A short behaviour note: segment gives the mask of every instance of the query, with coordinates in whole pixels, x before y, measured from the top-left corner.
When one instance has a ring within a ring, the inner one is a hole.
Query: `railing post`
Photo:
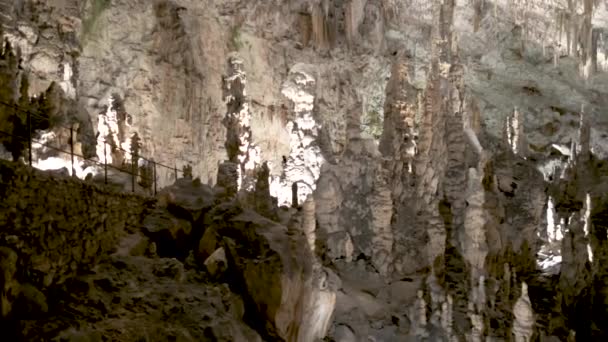
[[[107,145],[105,141],[105,139],[103,143],[104,145],[104,182],[107,186],[108,183],[107,174]]]
[[[31,126],[31,115],[30,111],[27,111],[27,120],[28,140],[28,148],[29,158],[28,158],[30,168],[32,165],[32,145]]]
[[[70,150],[71,162],[72,172],[72,176],[75,176],[74,159],[74,144],[73,140],[74,140],[73,130],[73,126],[71,126],[70,129]]]
[[[135,192],[135,178],[136,172],[137,158],[132,158],[131,177],[132,192]]]
[[[153,169],[154,187],[154,196],[158,195],[157,194],[157,178],[156,167],[156,163],[153,159],[152,164],[153,162]]]

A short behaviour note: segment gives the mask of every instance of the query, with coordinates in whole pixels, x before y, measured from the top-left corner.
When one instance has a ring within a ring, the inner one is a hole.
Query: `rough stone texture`
[[[249,121],[247,143],[259,147],[260,160],[269,162],[270,191],[280,204],[297,207],[277,211],[280,220],[293,230],[302,230],[324,266],[333,267],[342,280],[336,299],[336,314],[329,338],[391,340],[423,339],[471,340],[515,338],[513,328],[534,339],[605,339],[605,230],[605,164],[608,123],[604,111],[608,91],[605,34],[608,24],[608,8],[605,2],[588,0],[554,1],[351,0],[347,1],[190,0],[0,1],[5,36],[24,52],[24,68],[30,71],[32,88],[37,94],[55,79],[68,97],[74,96],[93,123],[102,122],[111,98],[123,100],[130,132],[137,132],[143,139],[142,153],[172,164],[186,158],[194,165],[194,174],[213,184],[217,174],[218,199],[238,199],[243,207],[267,210],[266,182],[260,182],[259,203],[238,195],[241,165],[226,162],[225,142],[223,77],[227,58],[237,51],[247,76],[247,94],[227,103],[238,111],[246,107]],[[515,320],[513,308],[521,296],[522,282],[528,284],[530,304],[536,316],[534,325]],[[193,257],[201,264],[224,242],[220,233],[204,234]],[[173,180],[167,170],[158,175],[162,186]]]
[[[224,98],[227,104],[227,112],[223,122],[226,128],[227,136],[225,145],[229,162],[239,164],[239,168],[238,189],[253,190],[255,183],[255,171],[256,167],[259,162],[258,158],[259,149],[252,145],[252,135],[250,125],[251,115],[246,90],[246,74],[243,68],[243,61],[235,56],[233,56],[228,59],[227,73],[223,78],[224,83],[223,88]]]
[[[63,283],[81,270],[94,267],[101,255],[112,252],[125,232],[138,229],[147,205],[147,199],[136,195],[115,193],[73,178],[54,176],[50,173],[42,172],[17,164],[0,161],[0,194],[3,199],[0,205],[0,240],[3,245],[14,250],[19,257],[19,266],[29,270],[26,280],[41,288]]]
[[[295,63],[313,64],[317,81],[315,117],[322,130],[324,151],[340,155],[347,141],[345,118],[353,108],[363,110],[362,128],[378,137],[382,126],[384,91],[394,53],[406,50],[413,58],[412,82],[418,90],[425,88],[433,46],[432,30],[437,29],[438,1],[301,1],[297,2],[229,1],[84,1],[67,0],[40,1],[2,2],[7,37],[23,50],[25,67],[32,70],[32,93],[39,93],[53,81],[61,83],[67,94],[74,94],[95,123],[113,93],[123,99],[126,110],[133,120],[131,128],[142,137],[144,154],[169,164],[191,162],[196,175],[205,180],[215,178],[217,161],[225,159],[224,145],[222,78],[226,57],[238,50],[248,73],[248,86],[254,143],[261,148],[262,159],[279,166],[281,158],[289,149],[285,127],[288,115],[280,87]],[[602,153],[606,121],[600,116],[605,90],[603,34],[606,26],[606,6],[601,1],[477,1],[454,4],[453,46],[460,51],[466,69],[465,82],[475,95],[485,129],[494,140],[501,137],[505,118],[516,106],[525,119],[527,140],[536,149],[548,155],[552,143],[565,144],[572,138],[571,121],[581,110],[581,104],[593,116],[592,143],[597,153]],[[171,176],[165,169],[159,177],[166,185]],[[272,173],[278,177],[281,171],[278,166]],[[271,22],[275,24],[271,31],[265,25]]]
[[[250,322],[267,338],[289,341],[314,341],[325,336],[330,324],[335,302],[336,275],[316,264],[304,232],[288,229],[234,203],[216,204],[214,190],[196,180],[181,179],[160,193],[156,208],[147,211],[151,199],[109,191],[73,178],[61,178],[16,164],[3,162],[1,166],[3,206],[2,214],[3,245],[0,249],[2,325],[14,341],[55,337],[60,340],[111,338],[135,342],[142,338],[159,339],[238,341],[256,341],[261,339],[244,321]],[[203,228],[217,235],[215,245],[223,245],[198,265],[188,260],[198,240],[205,240]],[[246,298],[245,304],[224,285],[212,284],[213,280],[228,281],[231,287]],[[95,210],[111,210],[96,220]],[[37,224],[41,224],[44,235],[34,235]],[[81,204],[86,205],[86,215],[80,212]],[[204,264],[206,272],[196,271]],[[52,235],[47,235],[49,227],[53,228]],[[310,219],[314,217],[314,212],[306,216]]]
[[[175,259],[164,258],[152,259],[140,256],[110,257],[87,275],[82,275],[54,292],[55,315],[39,320],[30,320],[19,323],[23,332],[23,340],[55,339],[61,341],[102,341],[107,339],[126,341],[157,340],[201,341],[262,341],[258,334],[242,322],[243,302],[229,290],[228,285],[202,284],[203,275],[193,270],[186,271],[181,263]]]
[[[161,205],[167,208],[174,215],[195,223],[202,219],[207,211],[215,204],[215,190],[208,185],[201,183],[199,179],[192,180],[184,178],[180,178],[175,183],[159,192],[157,196]]]
[[[264,331],[266,338],[273,340],[296,341],[312,341],[324,337],[329,326],[335,303],[335,290],[325,270],[314,268],[313,256],[302,232],[290,231],[285,227],[264,218],[254,212],[240,209],[232,205],[221,205],[208,215],[209,230],[214,230],[222,237],[230,267],[234,269],[235,284],[248,300],[248,309],[255,309],[249,313],[256,326]]]
[[[217,179],[217,186],[223,188],[225,196],[230,197],[234,197],[237,193],[239,189],[239,164],[230,162],[224,162],[219,165]]]
[[[199,179],[192,180],[187,178],[180,178],[172,185],[163,189],[157,196],[158,202],[156,210],[150,212],[142,222],[144,234],[157,246],[158,255],[164,257],[175,257],[183,261],[188,255],[190,251],[196,248],[205,232],[204,222],[206,213],[216,204],[216,191],[208,185],[201,183]]]

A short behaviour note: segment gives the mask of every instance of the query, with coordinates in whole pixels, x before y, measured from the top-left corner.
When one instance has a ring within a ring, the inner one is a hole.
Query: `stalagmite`
[[[465,214],[464,227],[464,235],[462,239],[462,249],[464,252],[464,258],[469,262],[472,267],[472,278],[477,280],[484,270],[485,259],[488,252],[488,247],[486,241],[486,232],[484,227],[486,222],[483,207],[485,200],[482,179],[476,169],[470,167],[468,175],[468,183],[466,197],[465,197],[468,204]]]
[[[239,189],[239,165],[228,161],[222,163],[218,166],[217,185],[225,189],[225,195],[229,197],[236,195]]]
[[[239,168],[238,189],[254,190],[256,177],[255,170],[259,162],[259,152],[256,147],[252,144],[252,135],[250,125],[251,115],[246,90],[247,77],[243,67],[244,62],[241,58],[235,55],[228,58],[227,74],[223,79],[223,93],[227,106],[227,112],[224,118],[223,123],[227,131],[226,143],[225,144],[229,162],[238,164]]]
[[[475,309],[475,304],[469,301],[468,310],[468,315],[471,322],[471,330],[467,340],[473,342],[482,342],[483,330],[483,318],[481,314]]]
[[[311,251],[314,256],[315,250],[316,236],[315,231],[316,227],[315,223],[315,203],[313,197],[309,196],[303,204],[302,207],[302,225],[303,231],[306,237]]]
[[[580,120],[579,133],[579,144],[580,148],[578,152],[581,157],[585,160],[589,160],[588,159],[591,153],[590,143],[591,137],[591,130],[589,116],[586,112],[585,114],[584,106],[581,106]]]
[[[504,262],[503,267],[503,273],[504,271],[503,281],[505,285],[505,293],[507,298],[509,298],[511,294],[511,289],[512,279],[511,268],[509,264]]]
[[[483,275],[479,277],[479,280],[477,294],[477,303],[476,303],[480,311],[484,310],[485,309],[486,299],[486,295],[485,286],[486,286],[485,282],[485,278]]]
[[[428,336],[427,323],[427,304],[423,297],[425,293],[421,290],[417,290],[417,297],[414,308],[415,308],[415,335],[419,338],[423,338]]]
[[[269,179],[269,172],[268,163],[264,162],[257,170],[255,187],[254,192],[255,209],[259,213],[264,216],[272,219],[276,216],[274,209],[273,201],[270,194]]]
[[[389,276],[389,270],[392,263],[392,253],[394,241],[394,237],[391,228],[391,221],[393,204],[389,182],[388,172],[382,168],[378,168],[374,182],[374,187],[376,190],[371,198],[371,204],[374,209],[372,212],[372,222],[373,228],[376,233],[372,240],[373,252],[372,257],[372,261],[374,265],[382,275]]]
[[[445,332],[447,337],[448,341],[452,341],[456,338],[453,335],[453,298],[449,293],[446,297],[446,301],[442,302],[442,308],[441,325]]]
[[[309,195],[316,189],[316,184],[321,172],[321,168],[325,161],[320,149],[317,139],[319,135],[319,127],[313,114],[315,98],[315,88],[316,82],[310,65],[298,64],[291,69],[287,80],[282,85],[281,92],[293,104],[293,120],[287,123],[286,128],[290,135],[290,154],[286,158],[282,177],[276,191],[273,195],[278,198],[279,205],[292,205],[292,185],[296,183],[298,203],[304,203]]]
[[[534,323],[535,323],[534,314],[528,294],[528,287],[526,283],[522,282],[521,296],[519,298],[516,302],[513,308],[513,313],[515,317],[513,324],[513,330],[512,330],[515,342],[529,342],[533,333]]]

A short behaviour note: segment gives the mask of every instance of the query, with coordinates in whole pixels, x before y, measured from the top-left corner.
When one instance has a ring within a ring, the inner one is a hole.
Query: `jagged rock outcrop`
[[[303,232],[288,232],[287,228],[266,219],[253,212],[226,205],[216,209],[208,218],[208,229],[216,231],[223,239],[230,266],[236,272],[233,276],[248,302],[254,324],[260,328],[268,338],[290,341],[312,341],[325,335],[333,312],[335,297],[333,286],[329,284],[323,271],[313,267],[312,255]]]
[[[111,338],[126,341],[135,341],[143,339],[176,339],[186,341],[215,340],[220,341],[262,341],[259,335],[242,321],[243,301],[231,292],[227,285],[201,284],[201,274],[191,269],[187,271],[179,261],[172,259],[124,256],[111,258],[90,274],[82,276],[54,293],[60,301],[55,310],[56,314],[44,320],[22,321],[24,339],[41,339],[50,336],[62,341],[82,340],[99,341],[103,338]],[[123,309],[127,302],[130,309]]]
[[[194,180],[183,178],[177,180],[173,185],[162,190],[157,196],[160,208],[148,214],[143,221],[144,232],[157,247],[156,253],[162,257],[176,257],[183,261],[188,255],[190,251],[197,247],[199,240],[203,237],[205,215],[216,203],[216,191],[207,185],[203,184],[198,179]]]
[[[172,186],[164,189],[157,195],[162,205],[166,206],[169,211],[174,215],[182,218],[196,224],[215,203],[216,199],[216,191],[208,185],[201,183],[199,179],[194,180],[183,178],[177,180]]]

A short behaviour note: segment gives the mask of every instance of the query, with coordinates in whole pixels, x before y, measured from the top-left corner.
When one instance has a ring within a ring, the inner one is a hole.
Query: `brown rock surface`
[[[210,213],[208,229],[215,229],[222,237],[232,272],[249,303],[248,309],[255,308],[255,312],[259,315],[254,321],[263,328],[268,338],[289,341],[312,341],[325,335],[333,309],[335,298],[332,287],[324,284],[324,276],[313,268],[313,258],[304,234],[300,232],[294,232],[253,212],[228,205],[218,207],[215,212]]]

